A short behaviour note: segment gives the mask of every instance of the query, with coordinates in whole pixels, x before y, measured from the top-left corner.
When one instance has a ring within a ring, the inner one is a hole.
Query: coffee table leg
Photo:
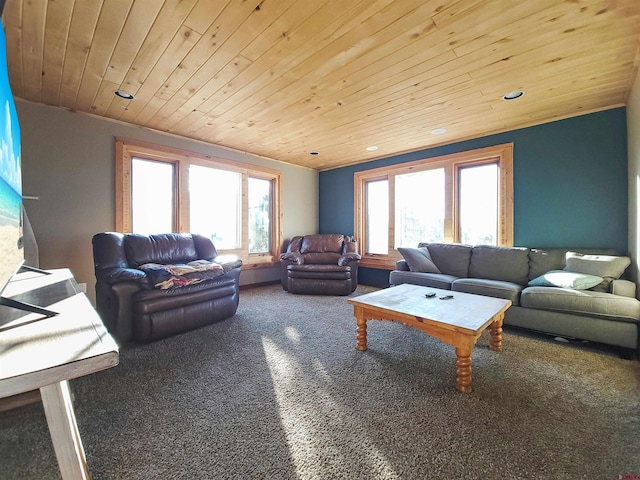
[[[490,343],[489,348],[494,351],[501,352],[502,350],[502,336],[503,328],[502,330],[503,320],[503,314],[499,318],[490,325]]]
[[[472,391],[471,384],[472,380],[471,375],[471,349],[456,347],[457,364],[456,375],[456,387],[460,392],[469,393]]]
[[[367,332],[366,319],[360,316],[356,316],[357,330],[357,344],[356,348],[360,351],[367,351]]]

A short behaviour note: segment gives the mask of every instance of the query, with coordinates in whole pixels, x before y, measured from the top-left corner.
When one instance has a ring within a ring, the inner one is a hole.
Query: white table
[[[63,479],[85,479],[89,477],[84,451],[76,422],[68,381],[86,375],[118,365],[119,355],[118,346],[106,330],[101,320],[84,293],[81,292],[69,269],[50,270],[50,276],[34,272],[27,272],[16,275],[3,291],[3,296],[39,305],[59,313],[55,317],[46,318],[42,315],[31,313],[18,317],[14,310],[0,305],[0,398],[7,397],[39,389],[55,452]]]

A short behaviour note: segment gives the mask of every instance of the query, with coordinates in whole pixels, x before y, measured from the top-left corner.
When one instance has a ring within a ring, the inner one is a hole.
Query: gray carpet
[[[488,351],[488,334],[482,336],[473,353],[473,393],[465,395],[455,391],[455,355],[453,348],[399,323],[369,321],[367,353],[355,350],[355,322],[346,297],[297,296],[283,292],[278,285],[243,291],[237,316],[223,322],[152,344],[123,348],[119,367],[71,381],[77,419],[93,479],[433,479],[613,479],[620,475],[640,475],[640,362],[620,359],[614,350],[598,345],[555,342],[551,337],[505,328],[503,353]],[[59,477],[41,404],[35,404],[0,413],[0,479],[46,479]],[[361,286],[354,295],[373,290]]]

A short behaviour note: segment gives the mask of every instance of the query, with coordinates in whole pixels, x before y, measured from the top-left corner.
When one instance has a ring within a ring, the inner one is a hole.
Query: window
[[[143,234],[147,234],[155,232],[173,232],[175,228],[174,191],[175,180],[174,165],[170,163],[152,161],[134,157],[131,162],[132,194],[132,231]]]
[[[457,242],[473,244],[513,245],[512,145],[508,144],[359,172],[354,175],[355,203],[355,229],[362,255],[361,265],[377,268],[392,268],[401,257],[396,247],[415,247],[420,242]]]
[[[270,266],[279,260],[279,246],[282,240],[280,229],[280,172],[257,166],[238,163],[160,146],[131,142],[118,139],[116,143],[116,227],[117,231],[148,234],[170,232],[188,232],[202,234],[212,239],[219,253],[237,254],[247,266]]]

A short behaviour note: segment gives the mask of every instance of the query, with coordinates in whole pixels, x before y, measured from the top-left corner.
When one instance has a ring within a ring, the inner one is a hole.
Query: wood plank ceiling
[[[640,0],[501,0],[495,1],[455,0],[7,0],[2,18],[6,33],[11,86],[15,97],[102,116],[321,170],[625,105],[639,64]],[[518,100],[504,101],[503,94],[520,89],[526,94]],[[129,102],[113,95],[118,88],[136,96]],[[446,128],[444,135],[430,134],[435,128]],[[373,144],[379,148],[372,153],[364,149]]]

